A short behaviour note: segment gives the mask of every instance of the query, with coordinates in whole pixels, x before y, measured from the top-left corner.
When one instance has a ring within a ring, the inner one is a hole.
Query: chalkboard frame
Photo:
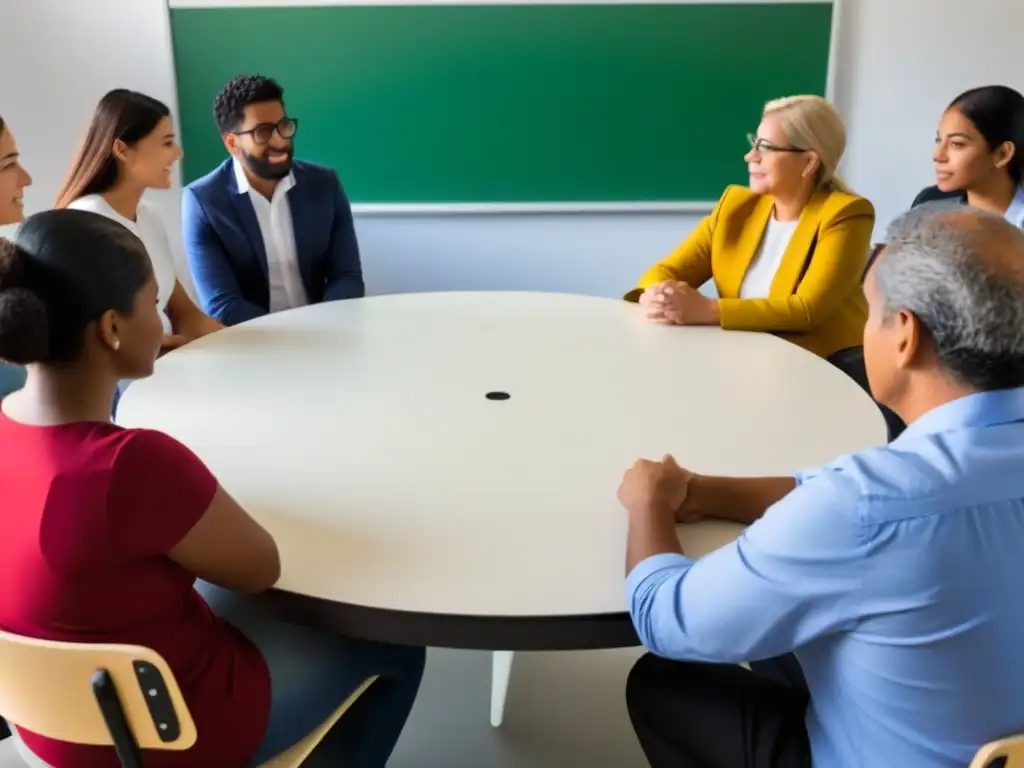
[[[754,4],[777,5],[792,3],[828,4],[832,7],[825,90],[824,96],[831,101],[835,101],[838,71],[838,52],[844,14],[844,0],[167,0],[167,31],[169,42],[171,37],[170,13],[176,9],[344,6],[523,5],[613,5]],[[353,202],[354,214],[366,216],[419,215],[583,214],[674,213],[705,213],[711,210],[717,201],[713,200],[647,201],[540,201],[530,202]],[[175,78],[172,46],[171,73]],[[179,112],[175,103],[175,120]],[[177,83],[173,89],[177,98]]]

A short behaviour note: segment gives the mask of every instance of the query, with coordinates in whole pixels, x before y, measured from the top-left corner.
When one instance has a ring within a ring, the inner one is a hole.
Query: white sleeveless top
[[[176,283],[176,277],[172,252],[168,236],[158,213],[146,201],[140,201],[134,222],[124,217],[110,206],[101,195],[95,194],[82,197],[69,204],[68,208],[87,211],[102,215],[119,223],[138,237],[143,243],[149,256],[158,288],[158,309],[165,333],[172,333],[172,327],[166,311],[167,305]]]

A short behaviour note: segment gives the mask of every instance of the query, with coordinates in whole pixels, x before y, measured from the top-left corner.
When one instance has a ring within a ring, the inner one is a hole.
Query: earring
[[[119,350],[121,344],[120,339],[115,339],[113,342],[113,349],[115,352]]]

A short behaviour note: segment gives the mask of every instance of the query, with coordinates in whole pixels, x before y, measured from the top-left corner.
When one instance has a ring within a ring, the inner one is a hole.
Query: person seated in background
[[[116,89],[106,94],[97,105],[67,175],[58,193],[55,207],[83,210],[103,215],[120,224],[141,239],[151,260],[158,287],[158,307],[164,333],[162,349],[166,352],[224,327],[200,311],[176,277],[173,252],[158,210],[142,199],[147,189],[170,189],[172,185],[172,168],[183,155],[176,141],[169,110],[166,105],[146,95],[123,89]]]
[[[647,316],[656,322],[680,325],[718,325],[725,329],[773,332],[823,357],[859,344],[867,312],[860,281],[868,255],[874,220],[873,204],[847,190],[835,172],[847,144],[844,124],[834,106],[817,96],[796,96],[768,102],[746,158],[750,187],[729,186],[713,211],[673,253],[646,272],[626,300],[638,300]],[[719,299],[703,296],[697,288],[713,279]]]
[[[364,297],[365,291],[351,208],[334,169],[293,159],[293,141],[299,122],[286,114],[283,88],[271,79],[256,75],[240,75],[227,84],[215,99],[214,116],[229,158],[209,174],[187,186],[184,192],[182,213],[185,247],[193,278],[205,310],[226,325],[234,325],[269,313],[321,302]]]
[[[630,673],[626,694],[632,724],[652,766],[739,768],[918,766],[962,768],[987,741],[1019,733],[1024,727],[1024,664],[1024,602],[1020,601],[1019,574],[1024,555],[1024,307],[1024,233],[993,214],[971,208],[946,211],[918,208],[894,222],[886,247],[871,268],[865,287],[870,309],[863,342],[872,391],[909,425],[894,443],[845,456],[792,478],[725,478],[694,475],[667,457],[661,462],[639,461],[626,475],[618,493],[629,514],[627,595],[634,626],[650,653]],[[753,523],[735,542],[697,561],[686,558],[675,525],[707,516]],[[781,662],[795,651],[796,675]]]
[[[0,226],[15,224],[23,219],[23,200],[25,189],[32,184],[32,178],[21,164],[17,142],[2,117],[0,117]],[[0,361],[0,399],[23,386],[26,378],[25,368]],[[5,727],[0,723],[0,735]]]
[[[53,210],[31,216],[19,230],[14,244],[0,240],[0,356],[29,367],[26,387],[0,402],[0,578],[9,588],[0,591],[0,628],[20,635],[71,642],[139,644],[154,649],[169,663],[197,726],[198,740],[189,751],[145,754],[146,765],[239,768],[260,763],[301,740],[341,705],[369,676],[380,675],[322,743],[339,765],[383,768],[402,730],[419,687],[425,659],[424,649],[356,641],[274,621],[235,593],[256,594],[274,586],[281,569],[275,540],[223,489],[200,459],[172,437],[147,429],[123,429],[108,422],[117,382],[151,375],[165,333],[158,306],[159,286],[142,240],[110,218],[80,210]],[[117,765],[112,748],[61,743],[18,729],[25,744],[50,766]],[[213,612],[193,585],[201,578],[220,602]]]
[[[914,206],[935,201],[954,199],[1005,217],[1011,223],[1024,230],[1024,95],[1009,87],[994,84],[969,90],[955,98],[941,118],[936,135],[936,148],[933,155],[937,184],[920,192],[913,202]]]

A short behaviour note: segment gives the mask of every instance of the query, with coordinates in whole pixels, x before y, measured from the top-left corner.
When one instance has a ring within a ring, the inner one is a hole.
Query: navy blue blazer
[[[228,159],[209,174],[187,186],[183,193],[182,208],[183,240],[190,269],[204,312],[226,325],[234,325],[268,313],[270,300],[267,258],[258,221],[248,191],[239,191],[232,160]],[[287,192],[293,223],[300,276],[310,303],[364,297],[365,291],[351,207],[334,170],[317,164],[295,161],[292,167],[296,184]]]

